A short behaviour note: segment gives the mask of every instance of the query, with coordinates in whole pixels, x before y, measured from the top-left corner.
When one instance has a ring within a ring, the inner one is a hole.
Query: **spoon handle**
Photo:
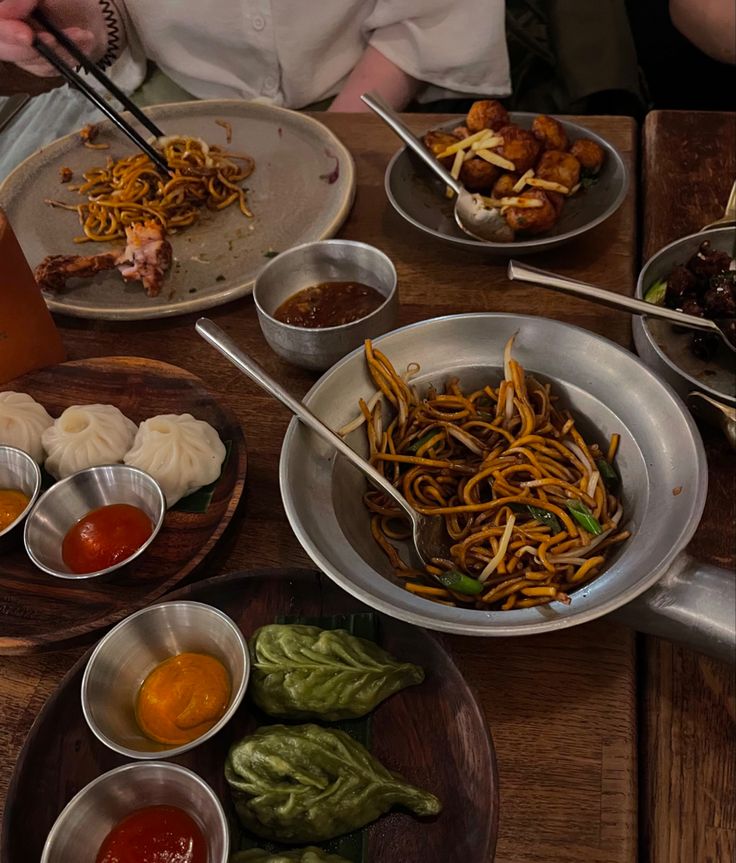
[[[422,144],[393,110],[372,93],[364,93],[361,97],[362,101],[382,119],[425,163],[432,170],[449,186],[459,195],[463,190],[462,184],[452,176]]]
[[[366,476],[372,484],[387,494],[400,505],[414,523],[417,515],[404,498],[373,466],[359,455],[302,403],[296,399],[262,369],[255,361],[239,348],[231,338],[218,326],[208,318],[200,318],[195,325],[196,331],[241,371],[263,389],[283,404],[303,423],[311,429],[328,444],[339,452]]]
[[[715,323],[708,319],[700,318],[653,304],[631,297],[618,294],[584,283],[564,277],[511,260],[508,266],[508,279],[523,281],[562,292],[580,296],[595,302],[635,314],[664,319],[676,324],[690,328],[709,331],[721,336],[721,332]]]

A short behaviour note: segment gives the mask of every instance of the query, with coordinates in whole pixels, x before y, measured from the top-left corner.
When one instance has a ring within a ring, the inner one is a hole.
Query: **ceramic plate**
[[[558,118],[571,141],[581,138],[589,138],[598,142],[606,152],[607,158],[595,184],[567,201],[560,218],[552,230],[542,235],[507,243],[492,243],[473,240],[460,230],[453,218],[453,201],[445,196],[442,183],[420,159],[405,147],[399,150],[390,161],[385,176],[386,193],[392,205],[400,215],[420,230],[442,240],[459,246],[489,253],[513,256],[538,252],[560,245],[594,228],[616,212],[624,200],[628,186],[628,171],[618,151],[604,139],[584,127]],[[512,122],[528,130],[537,114],[525,113],[511,113]],[[459,124],[460,120],[454,120],[430,128],[451,130]]]
[[[156,106],[147,111],[166,134],[190,134],[237,152],[248,152],[256,161],[255,171],[245,183],[254,218],[246,219],[236,206],[211,214],[190,229],[171,237],[175,261],[158,298],[147,298],[138,282],[126,285],[116,272],[101,272],[93,279],[70,282],[68,292],[46,298],[51,311],[80,317],[116,320],[154,318],[186,313],[219,305],[251,292],[255,277],[271,252],[335,235],[348,213],[354,197],[355,173],[351,154],[333,133],[313,118],[290,110],[236,100],[190,102]],[[104,165],[108,156],[119,158],[135,151],[132,144],[108,121],[104,121],[97,142],[111,144],[108,150],[85,149],[76,132],[60,139],[24,161],[0,186],[0,206],[4,207],[32,267],[49,254],[95,254],[113,247],[111,243],[73,243],[80,230],[76,212],[53,209],[44,202],[49,198],[77,204],[79,196],[60,183],[60,167],[72,168],[75,179],[94,166]],[[219,119],[232,126],[232,144],[226,144],[224,128],[216,123]]]

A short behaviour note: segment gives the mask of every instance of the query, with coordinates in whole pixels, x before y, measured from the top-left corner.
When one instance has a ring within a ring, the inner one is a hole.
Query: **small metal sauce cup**
[[[101,640],[90,657],[84,673],[81,688],[82,709],[89,727],[102,743],[126,757],[138,759],[157,759],[173,757],[194,748],[213,736],[231,719],[244,697],[250,673],[250,657],[245,637],[233,621],[217,608],[197,602],[176,601],[157,604],[132,614],[117,625]],[[151,740],[143,734],[136,720],[135,709],[138,692],[147,675],[161,662],[182,652],[206,653],[220,660],[228,671],[231,683],[230,703],[225,713],[210,730],[186,744],[171,747]]]
[[[73,797],[59,815],[47,837],[40,863],[92,863],[102,843],[110,831],[124,818],[139,809],[160,805],[174,806],[187,812],[201,828],[206,843],[208,863],[227,863],[229,854],[229,837],[227,820],[221,804],[211,788],[195,773],[178,765],[160,762],[127,764],[101,775],[87,785]]]
[[[326,370],[369,338],[374,338],[394,328],[397,324],[399,303],[396,271],[390,259],[378,249],[362,242],[332,239],[299,245],[281,253],[264,267],[256,278],[253,295],[262,332],[270,347],[283,358],[296,365],[313,370]],[[335,327],[307,328],[284,323],[273,317],[274,312],[287,299],[302,289],[327,281],[354,281],[369,285],[386,297],[385,302],[371,313],[352,322]]]
[[[11,489],[21,491],[29,498],[29,502],[16,519],[0,531],[0,550],[7,549],[19,539],[20,532],[19,528],[30,512],[38,496],[41,486],[41,473],[39,467],[29,454],[20,449],[8,446],[0,446],[0,489]]]
[[[129,564],[143,553],[154,540],[162,525],[166,511],[165,498],[159,485],[149,474],[137,468],[120,464],[84,469],[56,483],[41,496],[27,517],[24,532],[25,548],[33,563],[48,574],[68,580],[87,580],[105,577]],[[129,504],[140,508],[150,519],[153,525],[151,536],[129,557],[104,569],[88,573],[73,573],[62,560],[62,545],[64,537],[71,527],[93,509],[112,504]]]

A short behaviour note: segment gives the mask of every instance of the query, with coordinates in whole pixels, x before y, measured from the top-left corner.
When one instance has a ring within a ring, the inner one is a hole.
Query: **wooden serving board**
[[[212,549],[232,517],[242,494],[246,470],[246,450],[243,432],[236,418],[210,393],[198,377],[176,366],[150,359],[131,357],[104,357],[65,363],[28,374],[3,385],[3,389],[29,393],[55,417],[71,404],[112,403],[136,423],[158,414],[187,412],[211,424],[230,446],[230,453],[206,511],[195,514],[174,509],[167,512],[162,529],[149,550],[118,576],[108,580],[72,583],[55,578],[37,569],[26,555],[19,538],[18,547],[3,554],[0,564],[0,654],[31,652],[65,646],[116,622],[127,614],[156,600],[190,574]]]
[[[495,753],[481,709],[454,663],[437,639],[417,628],[380,615],[378,642],[397,657],[420,664],[426,671],[426,681],[391,697],[371,714],[371,751],[387,767],[402,774],[407,780],[438,795],[444,808],[436,820],[420,820],[400,811],[391,812],[368,828],[368,860],[372,863],[470,863],[493,860],[498,824],[498,792]],[[66,802],[89,781],[126,761],[99,742],[86,725],[81,709],[80,685],[89,652],[74,665],[36,719],[18,760],[7,799],[0,850],[3,863],[37,863],[48,831]],[[227,613],[248,637],[257,628],[282,616],[322,616],[368,610],[323,576],[305,570],[289,569],[237,573],[210,579],[177,591],[166,599],[189,599],[212,604]],[[173,761],[195,770],[215,789],[232,821],[236,820],[222,769],[229,746],[257,726],[247,697],[231,722],[217,736]]]

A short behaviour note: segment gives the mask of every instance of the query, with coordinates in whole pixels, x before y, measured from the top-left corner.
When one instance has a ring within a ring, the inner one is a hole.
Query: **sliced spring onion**
[[[425,444],[440,433],[440,429],[434,428],[411,444],[408,449],[412,452],[416,452]]]
[[[619,477],[616,471],[608,461],[602,458],[599,458],[596,463],[600,474],[606,487],[611,490],[615,489],[619,484]]]
[[[660,279],[652,284],[645,293],[644,298],[645,301],[656,305],[663,305],[667,286],[666,280]]]
[[[552,512],[536,506],[528,505],[525,507],[535,520],[549,527],[553,535],[555,535],[561,532],[562,528],[558,519]]]
[[[455,569],[451,569],[437,576],[438,581],[445,587],[450,590],[467,595],[476,595],[481,593],[484,589],[483,584],[476,579],[466,575]]]
[[[569,500],[566,505],[568,510],[578,523],[587,531],[596,536],[602,533],[602,528],[599,522],[593,515],[589,508],[581,500]]]

